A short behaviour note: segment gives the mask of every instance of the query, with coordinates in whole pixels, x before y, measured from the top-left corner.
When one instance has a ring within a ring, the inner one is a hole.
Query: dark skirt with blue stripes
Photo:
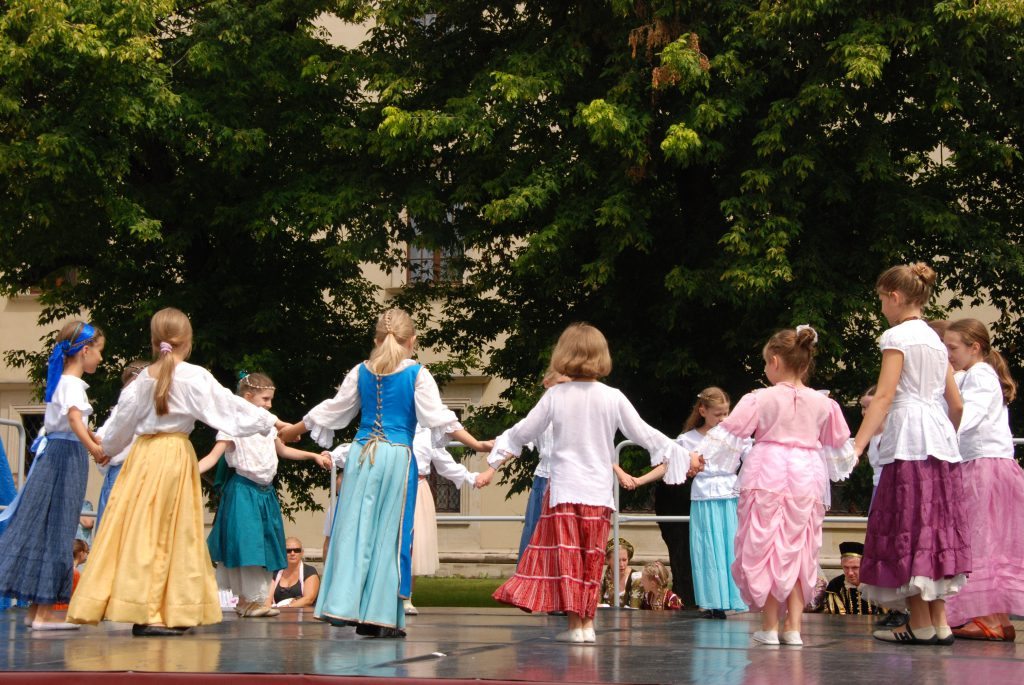
[[[67,603],[71,598],[73,578],[73,545],[85,496],[88,473],[88,453],[78,440],[51,438],[36,459],[19,498],[17,508],[0,537],[0,595],[40,604]]]
[[[262,486],[234,472],[224,486],[219,508],[207,542],[212,561],[217,562],[229,568],[239,568],[245,566],[256,566],[263,567],[272,572],[286,568],[285,539],[280,505],[273,485]]]

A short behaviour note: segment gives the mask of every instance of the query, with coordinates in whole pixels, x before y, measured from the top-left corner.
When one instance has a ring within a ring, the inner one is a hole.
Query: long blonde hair
[[[151,343],[154,360],[149,369],[149,374],[157,381],[154,393],[154,402],[157,415],[166,415],[169,411],[168,400],[173,373],[176,363],[175,355],[184,361],[191,354],[192,340],[192,328],[188,317],[177,308],[166,308],[157,312],[151,319]],[[170,346],[170,351],[162,351],[160,346],[164,343]]]
[[[947,333],[954,332],[960,336],[964,344],[968,346],[978,343],[986,363],[993,367],[999,379],[1005,403],[1008,404],[1015,400],[1017,385],[1010,373],[1008,365],[1003,356],[991,346],[990,336],[984,323],[976,319],[969,318],[955,321],[949,324],[947,328]]]
[[[697,396],[697,400],[683,426],[682,432],[688,432],[703,425],[704,420],[700,413],[700,408],[702,407],[708,410],[714,407],[723,406],[729,407],[731,401],[729,395],[723,390],[715,386],[711,386],[701,391]]]
[[[407,345],[409,340],[415,337],[416,333],[412,319],[405,311],[395,308],[384,311],[377,322],[374,339],[376,344],[369,357],[368,367],[375,375],[386,375],[395,371],[401,361],[410,357],[411,352]]]

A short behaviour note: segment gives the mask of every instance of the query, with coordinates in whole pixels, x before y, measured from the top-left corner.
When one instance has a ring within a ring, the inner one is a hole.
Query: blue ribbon
[[[84,323],[70,341],[66,340],[59,342],[49,356],[48,364],[46,389],[44,398],[46,402],[50,402],[64,369],[65,360],[81,351],[86,345],[94,340],[96,335],[95,328],[90,324]]]

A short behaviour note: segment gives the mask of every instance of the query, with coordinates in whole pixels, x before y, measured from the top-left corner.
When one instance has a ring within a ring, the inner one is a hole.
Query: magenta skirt
[[[965,623],[973,618],[998,613],[1024,614],[1024,471],[1013,459],[983,458],[965,462],[961,467],[972,554],[972,569],[965,587],[945,603],[950,626]]]
[[[961,464],[953,464],[929,457],[923,461],[898,460],[884,466],[869,516],[860,576],[862,583],[881,588],[901,588],[910,584],[911,578],[938,580],[948,579],[971,571],[971,547],[965,509]]]

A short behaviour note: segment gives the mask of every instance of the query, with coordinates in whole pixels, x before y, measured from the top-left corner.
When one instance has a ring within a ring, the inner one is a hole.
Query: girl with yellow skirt
[[[117,412],[104,428],[104,451],[117,454],[135,440],[111,494],[104,517],[104,524],[94,541],[90,559],[71,602],[66,619],[73,623],[95,624],[104,619],[134,624],[133,636],[179,635],[191,627],[221,621],[217,584],[204,536],[202,498],[196,455],[188,437],[197,420],[238,437],[270,432],[278,422],[273,414],[244,400],[219,384],[207,370],[186,362],[192,347],[192,329],[187,316],[170,307],[156,313],[151,322],[152,347],[155,361],[121,392]]]

